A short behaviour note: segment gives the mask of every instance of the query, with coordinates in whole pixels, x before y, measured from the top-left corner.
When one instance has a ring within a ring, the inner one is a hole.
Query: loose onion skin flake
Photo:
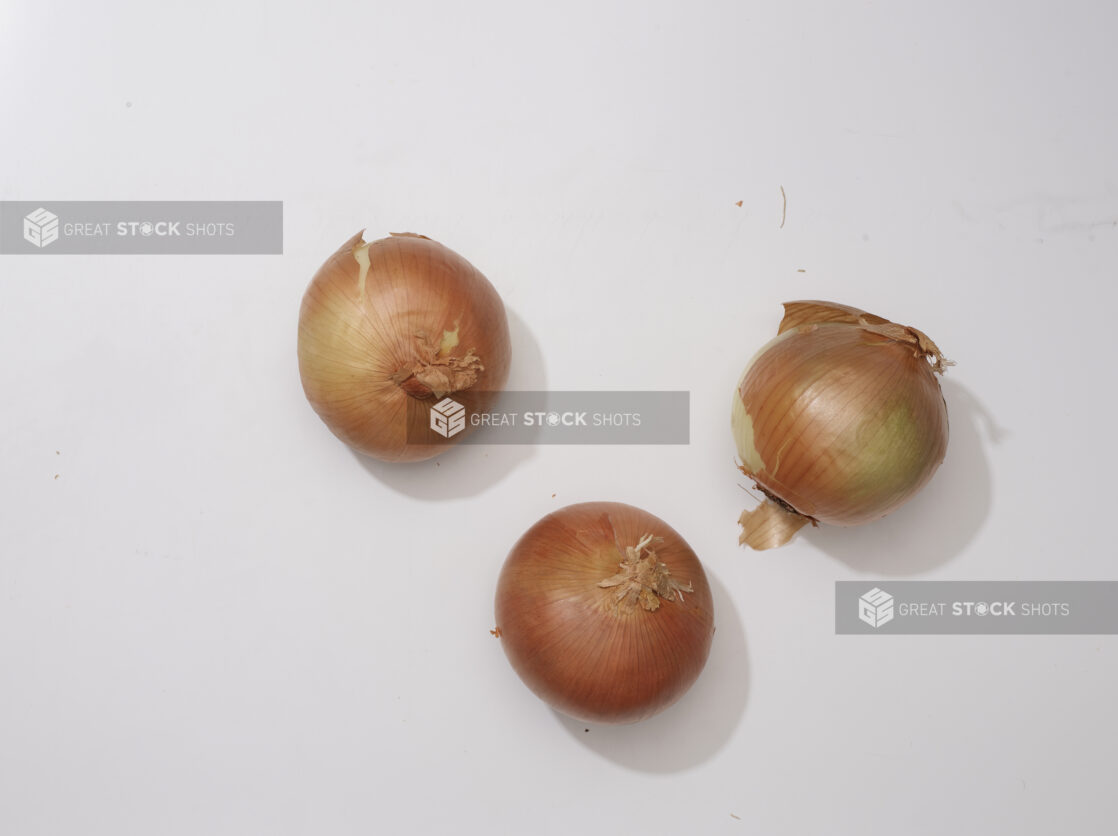
[[[559,711],[583,721],[616,724],[639,722],[673,704],[689,689],[705,665],[714,633],[712,596],[707,578],[695,553],[675,530],[652,514],[622,503],[593,502],[569,506],[546,516],[529,529],[514,546],[501,571],[496,594],[496,632],[515,671],[535,694]]]
[[[776,338],[758,353],[741,377],[732,399],[732,427],[742,470],[768,498],[758,508],[742,513],[740,542],[758,550],[784,545],[804,524],[820,522],[841,526],[858,525],[884,516],[906,502],[926,484],[945,457],[948,440],[948,415],[937,377],[948,363],[936,345],[922,332],[848,306],[828,302],[808,301],[785,303],[785,315]]]
[[[487,279],[460,255],[426,237],[406,232],[366,244],[360,232],[342,245],[315,274],[304,296],[299,319],[298,357],[303,389],[313,408],[336,436],[360,452],[387,461],[416,461],[430,458],[448,449],[430,430],[428,407],[449,395],[471,413],[485,412],[507,380],[511,351],[508,324],[502,300]],[[469,424],[453,438],[458,441],[470,432]]]

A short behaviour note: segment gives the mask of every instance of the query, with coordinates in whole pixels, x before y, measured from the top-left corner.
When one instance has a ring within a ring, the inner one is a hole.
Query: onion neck
[[[778,336],[793,329],[809,329],[824,324],[836,323],[857,325],[867,332],[909,346],[915,356],[928,360],[935,374],[943,374],[947,366],[954,365],[953,361],[947,360],[934,341],[917,328],[894,323],[884,318],[853,307],[830,302],[812,300],[784,303],[785,315],[778,329]]]
[[[655,551],[649,546],[662,542],[662,538],[657,538],[650,534],[645,534],[636,546],[627,547],[618,573],[596,584],[602,588],[613,588],[612,598],[617,608],[630,612],[641,608],[652,612],[659,608],[661,599],[673,602],[677,597],[681,600],[684,592],[693,593],[692,584],[684,584],[672,577],[667,566],[658,560]]]

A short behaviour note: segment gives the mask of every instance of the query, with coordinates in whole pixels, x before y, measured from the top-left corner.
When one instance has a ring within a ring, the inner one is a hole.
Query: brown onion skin
[[[700,561],[683,538],[659,518],[634,506],[611,502],[592,502],[569,506],[549,514],[530,528],[514,546],[499,575],[495,608],[499,639],[516,673],[535,694],[558,711],[583,721],[611,724],[636,723],[672,705],[689,689],[707,662],[714,630],[711,590]],[[694,588],[673,600],[662,600],[655,611],[617,606],[610,590],[597,585],[617,572],[626,546],[635,546],[643,535],[651,533],[664,541],[653,547],[674,578]]]
[[[353,253],[363,243],[361,232],[343,244],[319,269],[306,290],[300,311],[298,348],[300,375],[307,400],[333,433],[356,450],[384,461],[419,461],[447,451],[448,443],[428,431],[426,409],[407,410],[410,394],[392,379],[395,373],[421,360],[418,334],[437,339],[443,332],[458,329],[458,355],[473,348],[484,367],[470,388],[447,393],[472,413],[487,410],[506,381],[512,352],[505,308],[496,290],[480,272],[458,254],[429,238],[405,233],[368,244],[369,268],[360,294],[361,266]],[[438,399],[429,394],[419,399],[433,405]],[[451,440],[459,441],[471,431],[468,427]]]
[[[896,509],[926,484],[945,457],[948,439],[948,417],[942,393],[931,364],[908,345],[868,333],[854,325],[826,323],[787,331],[771,343],[754,361],[738,386],[738,396],[753,421],[754,445],[766,468],[747,472],[761,487],[793,507],[799,513],[829,524],[848,527],[877,519]],[[869,410],[907,410],[907,417],[898,421],[895,437],[868,438],[859,428]],[[865,462],[868,448],[879,447],[907,466],[884,468],[887,478],[876,477]],[[867,380],[873,392],[867,397]]]

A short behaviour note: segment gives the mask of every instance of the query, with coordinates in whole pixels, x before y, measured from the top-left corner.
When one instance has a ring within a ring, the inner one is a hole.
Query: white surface
[[[1110,3],[561,3],[367,3],[8,3],[0,4],[0,196],[6,199],[283,199],[287,237],[283,257],[2,257],[0,271],[0,831],[6,834],[729,833],[1113,833],[1118,641],[1108,637],[835,637],[832,582],[846,578],[1113,579],[1113,354],[1118,217],[1116,6]],[[686,388],[692,392],[692,444],[673,448],[460,448],[437,462],[394,468],[359,460],[332,437],[303,400],[295,359],[296,314],[304,286],[323,259],[358,228],[423,231],[466,255],[499,287],[513,316],[513,388]],[[923,328],[958,362],[944,382],[954,437],[934,484],[895,516],[862,530],[817,530],[773,554],[738,550],[736,516],[749,500],[734,473],[727,394],[747,358],[775,331],[784,299],[833,298]],[[566,503],[599,498],[631,502],[664,517],[691,541],[715,581],[718,631],[707,671],[677,707],[637,727],[586,727],[553,714],[519,683],[490,634],[495,577],[510,545],[539,516]]]

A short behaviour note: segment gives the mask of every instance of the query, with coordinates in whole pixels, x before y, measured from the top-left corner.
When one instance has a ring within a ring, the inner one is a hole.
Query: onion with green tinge
[[[805,524],[857,525],[882,517],[902,505],[926,484],[945,457],[948,439],[948,415],[937,377],[948,363],[936,345],[922,332],[842,304],[809,301],[787,303],[778,336],[762,349],[743,373],[732,400],[732,427],[742,470],[767,497],[758,508],[742,513],[740,543],[760,550],[783,545]]]

